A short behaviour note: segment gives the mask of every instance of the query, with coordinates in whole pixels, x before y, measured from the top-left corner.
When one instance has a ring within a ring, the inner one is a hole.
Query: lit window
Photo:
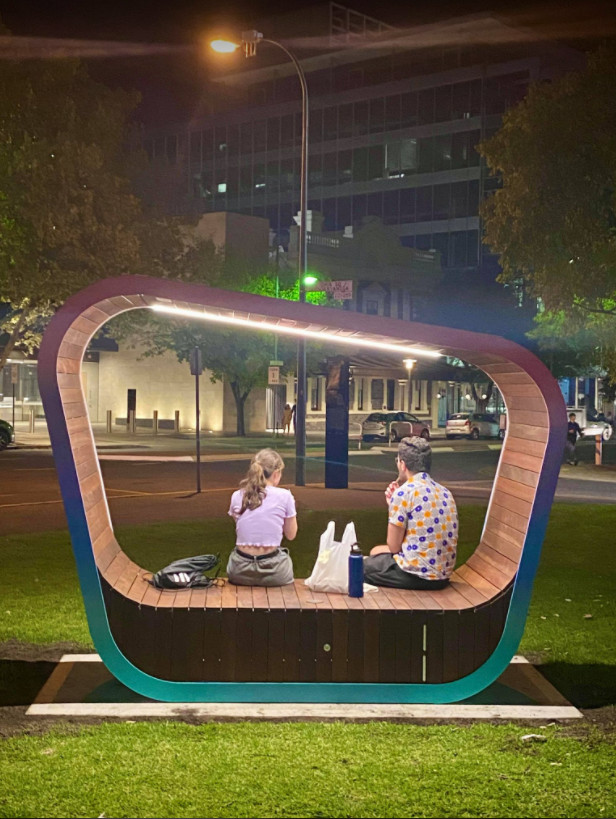
[[[217,188],[218,193],[226,193],[227,189],[227,183],[225,182],[220,182],[222,183],[218,183]]]

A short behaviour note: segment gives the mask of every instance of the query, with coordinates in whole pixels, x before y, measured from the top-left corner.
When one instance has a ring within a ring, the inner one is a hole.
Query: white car
[[[612,436],[613,432],[613,426],[608,422],[599,418],[588,418],[584,409],[567,408],[567,421],[570,414],[574,413],[577,421],[581,428],[581,433],[583,438],[594,438],[599,434],[604,441],[608,441]]]

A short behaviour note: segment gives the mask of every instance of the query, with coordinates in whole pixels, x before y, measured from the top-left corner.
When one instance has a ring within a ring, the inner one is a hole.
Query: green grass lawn
[[[573,726],[467,725],[421,725],[318,723],[254,723],[191,725],[169,722],[127,723],[90,726],[62,725],[40,736],[21,735],[0,741],[0,816],[221,816],[304,816],[583,817],[616,815],[614,733],[587,722]],[[575,704],[585,709],[616,703],[616,613],[614,605],[616,507],[557,504],[553,510],[520,652],[540,663],[542,672]],[[64,641],[92,649],[66,532],[0,537],[0,571],[4,582],[0,612],[0,642],[14,640],[42,644]],[[118,529],[118,539],[135,561],[154,571],[175,557],[221,550],[223,564],[232,542],[229,521],[219,519]],[[348,520],[354,519],[360,541],[370,546],[383,536],[383,516],[380,510],[302,513],[302,530],[291,548],[298,577],[311,573],[319,536],[330,519],[337,519],[339,534]],[[461,506],[459,563],[469,555],[479,538],[486,507]],[[524,742],[523,734],[542,733],[545,742]]]

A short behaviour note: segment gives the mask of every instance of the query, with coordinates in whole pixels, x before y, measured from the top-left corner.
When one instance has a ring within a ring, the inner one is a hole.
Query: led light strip
[[[213,313],[157,304],[152,304],[149,308],[156,312],[187,318],[246,327],[291,335],[331,341],[340,344],[347,344],[374,349],[385,350],[405,354],[410,354],[432,358],[439,358],[443,355],[439,352],[413,347],[393,344],[378,340],[372,340],[355,337],[343,337],[327,331],[318,331],[276,324],[266,321],[258,321]]]

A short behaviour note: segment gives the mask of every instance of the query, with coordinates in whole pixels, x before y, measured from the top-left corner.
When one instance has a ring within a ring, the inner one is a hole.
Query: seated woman
[[[240,484],[240,489],[233,493],[228,514],[236,521],[236,546],[230,555],[227,566],[227,574],[230,582],[239,585],[278,586],[293,583],[293,566],[288,550],[280,547],[283,536],[289,541],[295,539],[298,527],[297,523],[295,501],[291,491],[278,487],[285,464],[277,452],[267,448],[256,453],[253,457],[247,474]]]

